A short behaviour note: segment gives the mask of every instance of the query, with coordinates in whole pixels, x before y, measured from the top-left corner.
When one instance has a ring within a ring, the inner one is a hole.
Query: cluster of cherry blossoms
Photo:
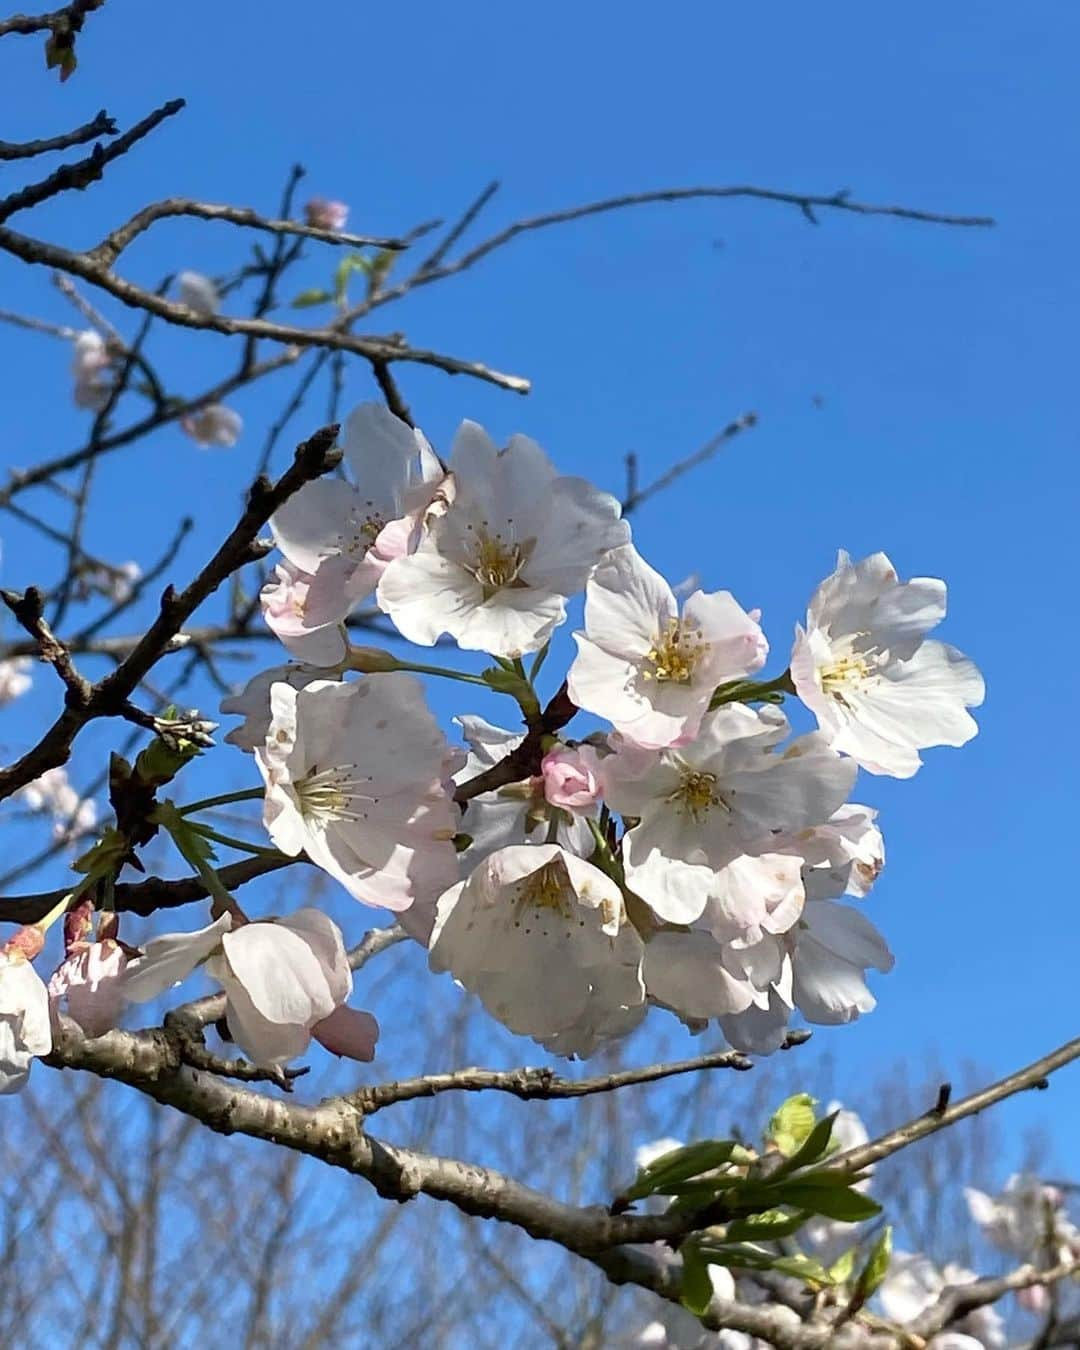
[[[814,595],[783,675],[755,681],[770,652],[758,611],[744,609],[730,593],[695,591],[684,603],[635,550],[618,501],[581,478],[560,474],[535,442],[516,434],[501,451],[478,424],[463,422],[445,465],[421,433],[372,402],[351,413],[342,438],[346,476],[314,480],[289,499],[270,522],[282,558],[260,596],[266,621],[294,660],[260,673],[221,707],[243,720],[225,739],[252,755],[263,784],[263,825],[279,851],[308,857],[362,903],[393,912],[440,972],[448,972],[507,1027],[566,1057],[584,1056],[638,1026],[652,1004],[668,1009],[695,1031],[715,1021],[733,1047],[765,1054],[778,1047],[796,1010],[811,1023],[843,1024],[874,1008],[866,974],[893,966],[887,943],[859,908],[884,863],[875,809],[850,800],[858,771],[910,777],[925,746],[964,744],[977,730],[967,709],[983,699],[981,675],[958,651],[925,636],[945,615],[945,584],[928,578],[902,582],[884,553],[854,563],[845,553]],[[226,989],[232,1035],[257,1063],[285,1063],[343,1011],[347,989],[336,926],[311,916],[249,924],[232,899],[207,930],[155,940],[145,949],[72,945],[51,990],[88,1029],[104,1019],[86,1012],[87,992],[109,986],[106,1021],[126,1002],[159,993],[200,965]],[[513,698],[525,727],[517,732],[465,713],[456,719],[465,745],[452,745],[428,708],[418,674],[445,675]],[[359,604],[375,605],[412,644],[486,653],[496,664],[475,675],[351,644],[348,619]],[[535,683],[570,601],[584,592],[583,624],[559,695],[566,712],[549,731]],[[796,736],[776,704],[794,694],[816,717],[818,730]],[[370,1058],[376,1031],[370,1019],[340,1035],[346,1053]],[[577,709],[606,724],[577,741],[558,733]],[[187,274],[178,283],[192,307],[211,300]],[[9,999],[0,969],[0,1012]]]
[[[845,554],[811,599],[805,628],[797,628],[789,672],[770,683],[753,681],[769,654],[758,612],[744,610],[729,592],[694,592],[681,608],[670,586],[636,553],[617,501],[580,478],[560,475],[537,444],[519,434],[501,451],[477,424],[463,423],[444,467],[423,436],[374,403],[352,413],[342,440],[348,479],[321,479],[298,492],[271,521],[283,559],[261,596],[266,620],[298,663],[263,672],[222,709],[245,717],[228,739],[253,752],[266,785],[266,826],[279,849],[306,853],[360,900],[396,911],[429,950],[432,970],[449,972],[507,1026],[566,1056],[585,1055],[636,1026],[655,1003],[697,1028],[715,1019],[733,1046],[763,1053],[778,1047],[795,1008],[814,1023],[846,1023],[875,1006],[865,973],[893,965],[886,942],[858,908],[884,863],[874,809],[849,801],[859,767],[904,778],[916,772],[924,746],[964,744],[977,730],[967,708],[982,701],[982,678],[965,656],[926,635],[945,614],[945,584],[928,578],[902,582],[883,553],[854,564]],[[571,704],[611,725],[578,743],[549,735],[531,771],[507,770],[525,737],[467,714],[458,719],[468,750],[464,764],[428,715],[413,671],[431,668],[348,643],[347,619],[360,602],[374,603],[412,643],[429,648],[446,639],[498,662],[481,679],[518,699],[528,722],[537,698],[522,657],[538,668],[571,598],[584,590],[584,618],[565,686]],[[818,731],[796,737],[774,700],[795,692],[817,718]],[[492,790],[472,793],[466,785],[486,773]]]

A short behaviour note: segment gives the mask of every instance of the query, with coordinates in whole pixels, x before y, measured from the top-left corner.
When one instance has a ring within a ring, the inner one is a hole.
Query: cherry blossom
[[[58,841],[77,838],[92,828],[97,820],[97,807],[92,799],[83,797],[70,783],[65,768],[59,766],[48,770],[21,790],[19,795],[32,810],[52,817],[54,838]]]
[[[724,705],[706,716],[695,739],[684,746],[647,752],[621,746],[602,764],[607,800],[615,810],[640,819],[621,842],[627,881],[662,920],[683,925],[700,917],[710,897],[739,876],[724,870],[740,856],[770,853],[772,839],[796,833],[827,818],[843,803],[853,783],[857,767],[818,742],[782,755],[773,750],[788,729],[785,717],[771,706],[757,711],[738,703]]]
[[[224,740],[244,751],[252,753],[265,742],[271,719],[270,692],[274,684],[284,682],[299,690],[316,680],[326,680],[326,671],[316,666],[291,663],[270,668],[254,676],[239,690],[221,701],[220,710],[223,714],[240,716],[245,720],[225,735]]]
[[[339,665],[344,659],[348,646],[342,623],[347,613],[347,607],[327,615],[319,613],[309,602],[313,577],[301,571],[286,561],[276,565],[274,577],[262,587],[259,598],[264,620],[293,657],[310,665],[327,668]]]
[[[73,398],[77,407],[93,411],[101,411],[108,402],[113,383],[108,376],[112,359],[104,339],[94,330],[85,330],[75,336],[72,369],[74,379]]]
[[[457,878],[457,863],[453,840],[458,830],[458,813],[443,783],[450,750],[424,699],[421,685],[411,676],[389,672],[346,684],[318,679],[298,690],[283,681],[270,686],[271,719],[264,745],[256,749],[256,761],[266,785],[264,823],[276,846],[293,857],[302,852],[364,902],[397,911],[406,909],[417,899],[438,895]]]
[[[991,1242],[1001,1250],[1024,1259],[1052,1256],[1056,1262],[1080,1257],[1080,1232],[1065,1215],[1061,1191],[1030,1174],[1018,1173],[1009,1177],[1002,1192],[995,1197],[975,1188],[965,1188],[964,1195],[972,1218]]]
[[[870,772],[904,778],[914,775],[921,763],[919,749],[937,745],[961,746],[977,733],[977,725],[965,708],[982,704],[984,681],[974,664],[956,649],[924,636],[945,617],[945,583],[926,577],[902,583],[886,554],[876,553],[856,564],[841,550],[836,571],[819,586],[809,605],[806,630],[797,626],[790,667],[793,684],[835,749],[850,755]]]
[[[224,405],[215,403],[207,405],[180,419],[180,427],[202,448],[231,448],[238,441],[244,425],[239,414]]]
[[[181,302],[200,315],[211,317],[217,314],[220,308],[220,299],[218,291],[212,280],[203,274],[190,270],[184,270],[177,276],[176,283]]]
[[[43,946],[43,934],[35,927],[26,927],[17,931],[0,949],[0,1095],[19,1092],[27,1083],[34,1058],[49,1054],[53,1046],[48,994],[45,985],[31,963]]]
[[[449,633],[461,647],[512,658],[541,648],[565,617],[565,600],[583,588],[592,568],[608,550],[625,542],[630,534],[615,498],[599,491],[583,479],[559,475],[537,443],[516,434],[501,453],[480,425],[465,421],[455,437],[450,463],[456,494],[443,515],[433,521],[414,553],[391,562],[379,583],[377,601],[405,637],[421,645],[433,645],[442,633]]]
[[[643,746],[655,748],[684,743],[695,735],[717,685],[752,674],[763,666],[769,647],[755,617],[743,611],[728,591],[707,594],[698,589],[687,599],[681,617],[677,600],[667,582],[647,564],[630,544],[612,551],[596,568],[586,587],[585,630],[573,634],[579,650],[567,677],[569,696],[580,707],[607,718],[626,737]]]
[[[491,792],[478,794],[467,803],[461,829],[472,840],[461,856],[463,875],[467,875],[483,858],[498,849],[514,844],[546,842],[551,828],[556,831],[555,842],[578,856],[588,856],[593,850],[593,839],[585,817],[595,814],[595,808],[581,807],[573,811],[551,802],[546,793],[546,777],[542,776],[505,785]],[[478,716],[466,715],[454,719],[462,728],[469,750],[465,764],[455,775],[455,783],[466,783],[494,766],[521,743],[524,735],[497,727]]]
[[[950,1264],[939,1270],[926,1256],[897,1251],[893,1255],[888,1272],[876,1295],[887,1318],[902,1325],[911,1322],[935,1303],[947,1287],[967,1285],[975,1281],[975,1274],[957,1265]],[[935,1335],[927,1343],[928,1350],[998,1350],[1007,1344],[1002,1316],[991,1306],[986,1305],[975,1309],[952,1325],[952,1330]]]
[[[373,1058],[379,1030],[373,1016],[353,1009],[341,1010],[352,989],[352,976],[339,928],[321,911],[305,908],[277,921],[247,923],[222,934],[220,948],[207,961],[206,971],[226,991],[226,1022],[232,1038],[251,1061],[264,1066],[283,1064],[305,1053],[313,1036],[320,1040],[320,1028],[329,1021],[327,1038],[334,1053],[365,1061]]]
[[[597,754],[594,748],[588,745],[559,746],[547,753],[541,761],[540,767],[545,797],[549,805],[574,813],[593,813],[600,799],[601,791]]]
[[[28,672],[33,665],[30,657],[17,657],[0,661],[0,707],[11,702],[27,691],[32,686],[32,679]]]
[[[77,943],[70,948],[65,959],[50,978],[47,991],[55,1006],[62,1006],[88,1037],[98,1037],[117,1025],[123,1005],[123,978],[129,959],[129,950],[113,937],[98,941]]]
[[[628,921],[620,888],[599,869],[554,844],[510,846],[488,856],[470,875],[441,896],[430,951],[431,969],[451,972],[457,981],[479,997],[489,1012],[515,1033],[532,1037],[552,1052],[570,1058],[588,1056],[607,1039],[627,1033],[643,1018],[646,1008],[640,970],[642,951],[641,939]]]
[[[320,911],[306,907],[285,918],[236,925],[228,914],[195,932],[168,934],[149,941],[143,954],[130,961],[120,980],[121,993],[127,1001],[148,1002],[189,976],[200,964],[226,993],[225,1018],[232,1038],[252,1063],[267,1066],[285,1063],[306,1051],[313,1036],[319,1040],[325,1026],[327,1047],[337,1054],[365,1060],[372,1059],[379,1029],[371,1015],[342,1007],[352,990],[352,977],[339,927]]]
[[[344,230],[349,212],[348,205],[340,201],[313,196],[305,205],[304,209],[306,222],[310,227],[337,232]]]
[[[310,576],[304,604],[311,623],[341,621],[357,603],[372,591],[390,562],[415,548],[425,518],[444,484],[444,471],[424,436],[393,415],[384,405],[372,402],[359,405],[347,418],[342,443],[345,462],[356,480],[355,485],[327,477],[308,483],[274,514],[270,524],[278,547],[293,567]]]

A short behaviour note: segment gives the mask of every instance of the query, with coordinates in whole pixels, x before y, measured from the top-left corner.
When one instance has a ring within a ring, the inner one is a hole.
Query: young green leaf
[[[804,1144],[815,1127],[815,1099],[805,1092],[792,1096],[782,1103],[770,1120],[766,1136],[786,1158],[792,1157]]]
[[[683,1270],[681,1290],[681,1302],[690,1312],[699,1317],[705,1313],[712,1298],[713,1291],[707,1265],[697,1244],[692,1241],[684,1242],[680,1250],[683,1263]]]
[[[881,1207],[869,1197],[851,1188],[816,1184],[811,1180],[800,1179],[787,1183],[779,1192],[777,1198],[783,1203],[792,1205],[832,1219],[844,1222],[857,1222],[874,1217],[881,1212]]]
[[[881,1285],[888,1271],[892,1253],[892,1226],[886,1226],[874,1244],[865,1263],[856,1280],[852,1303],[854,1309],[861,1307]]]
[[[732,1140],[705,1140],[667,1152],[641,1171],[637,1179],[625,1193],[624,1199],[631,1201],[659,1192],[675,1184],[691,1180],[728,1162],[736,1145]]]
[[[790,1236],[799,1230],[810,1216],[808,1211],[800,1211],[790,1214],[780,1209],[772,1209],[748,1217],[735,1219],[725,1226],[726,1237],[730,1240],[755,1242],[776,1240]]]

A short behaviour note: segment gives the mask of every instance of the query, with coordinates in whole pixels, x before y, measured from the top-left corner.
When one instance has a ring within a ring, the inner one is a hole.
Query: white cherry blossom
[[[464,648],[512,658],[541,648],[565,617],[565,600],[582,589],[594,564],[610,549],[624,543],[630,534],[616,499],[579,478],[559,475],[539,446],[526,436],[514,435],[502,453],[479,425],[466,421],[456,434],[450,462],[456,495],[444,514],[434,521],[414,553],[391,562],[378,585],[377,601],[405,637],[421,645],[432,645],[446,632]]]
[[[359,405],[346,420],[342,442],[344,461],[356,484],[326,477],[309,483],[285,502],[270,521],[276,544],[292,566],[311,577],[304,604],[314,623],[339,621],[374,588],[391,561],[416,547],[424,519],[444,483],[443,469],[422,433],[397,418],[382,404],[371,402]]]
[[[586,586],[585,629],[573,635],[579,650],[567,677],[569,695],[577,706],[607,718],[622,735],[643,746],[655,748],[684,743],[695,735],[717,686],[760,670],[769,647],[755,617],[743,611],[728,591],[706,594],[698,589],[687,599],[682,612],[669,584],[641,558],[631,544],[612,551],[596,568]]]
[[[569,1058],[588,1056],[607,1039],[628,1033],[642,1018],[646,1008],[640,970],[642,951],[640,938],[627,918],[620,888],[600,870],[553,844],[505,847],[483,860],[468,879],[452,887],[441,897],[429,955],[433,971],[450,971],[458,982],[480,998],[489,1012],[515,1033],[532,1037],[552,1052]]]
[[[73,341],[74,352],[72,370],[74,379],[73,398],[77,407],[93,411],[100,411],[108,402],[112,387],[112,381],[109,374],[112,360],[105,341],[96,330],[86,330],[77,334]]]
[[[176,284],[181,302],[200,315],[211,317],[217,314],[220,308],[220,298],[217,288],[211,279],[203,274],[192,270],[185,270],[177,275]]]
[[[0,707],[19,697],[31,687],[32,679],[28,672],[33,665],[30,657],[16,657],[0,662]]]
[[[1009,1177],[1001,1193],[994,1197],[976,1188],[965,1188],[964,1194],[971,1217],[995,1246],[1012,1255],[1028,1260],[1052,1255],[1054,1260],[1065,1261],[1080,1256],[1080,1233],[1065,1214],[1061,1191],[1030,1174],[1018,1173]]]
[[[264,745],[256,750],[256,761],[266,785],[264,823],[276,846],[291,856],[304,852],[362,902],[399,911],[440,893],[456,879],[458,869],[453,841],[460,819],[443,781],[451,750],[425,703],[421,686],[409,675],[390,673],[367,677],[350,684],[316,680],[299,690],[281,681],[270,686],[271,719]]]
[[[52,834],[57,841],[77,838],[92,828],[97,820],[97,806],[91,798],[83,798],[71,784],[63,765],[46,770],[17,794],[34,812],[49,815],[53,822]]]
[[[294,658],[310,665],[327,668],[339,665],[344,659],[348,646],[342,622],[348,611],[340,606],[326,614],[310,603],[312,576],[285,561],[275,567],[274,577],[266,582],[260,592],[259,598],[264,620]]]
[[[354,1009],[344,1010],[353,1027],[346,1052],[345,1028],[341,1024],[343,1006],[352,990],[352,976],[339,928],[323,912],[306,907],[278,921],[246,923],[223,934],[219,949],[207,961],[207,973],[223,986],[226,996],[226,1019],[231,1037],[251,1061],[260,1065],[283,1064],[305,1053],[313,1036],[319,1040],[323,1024],[331,1017],[331,1050],[361,1060],[372,1060],[379,1029],[372,1016]]]
[[[325,670],[315,666],[291,663],[270,668],[254,676],[239,690],[223,699],[220,704],[220,711],[227,715],[238,715],[244,719],[241,724],[227,733],[223,740],[250,754],[265,743],[271,719],[270,691],[273,685],[282,681],[299,690],[316,680],[327,679]]]
[[[129,950],[113,937],[105,940],[75,943],[48,982],[48,993],[55,1006],[62,1006],[88,1037],[98,1037],[118,1024],[123,1004],[123,978],[129,959]]]
[[[0,948],[0,1095],[19,1092],[27,1083],[34,1058],[49,1054],[53,1046],[48,994],[45,985],[31,963],[42,947],[42,934],[35,926],[21,929]]]
[[[236,444],[242,432],[243,422],[239,414],[225,405],[214,403],[202,407],[180,419],[180,428],[202,448],[230,448]]]
[[[983,702],[984,682],[976,666],[956,649],[924,636],[945,616],[945,583],[926,577],[901,583],[889,558],[881,552],[855,563],[841,550],[836,571],[819,586],[809,605],[806,630],[797,626],[790,675],[800,698],[811,709],[834,748],[849,755],[870,772],[904,778],[914,775],[921,763],[919,749],[937,745],[961,746],[977,734],[977,724],[966,710]]]
[[[236,926],[229,914],[194,932],[163,935],[148,942],[142,955],[129,962],[120,979],[120,989],[126,1001],[148,1002],[183,980],[201,964],[226,992],[225,1018],[232,1038],[252,1063],[267,1066],[284,1063],[307,1051],[311,1039],[326,1035],[327,1049],[362,1060],[372,1059],[379,1029],[370,1014],[343,1007],[352,989],[352,977],[339,928],[323,912],[306,907],[282,919],[257,921]]]
[[[887,1318],[902,1325],[911,1322],[932,1306],[948,1286],[962,1286],[976,1281],[975,1273],[952,1263],[940,1269],[925,1256],[898,1251],[893,1254],[888,1272],[876,1295]],[[934,1335],[927,1343],[928,1350],[999,1350],[1006,1345],[1004,1321],[992,1305],[983,1305],[952,1324],[952,1330]]]
[[[732,884],[731,906],[738,907],[738,873],[724,871],[741,856],[769,854],[774,838],[794,834],[829,817],[847,798],[857,767],[819,743],[783,755],[773,749],[788,729],[785,717],[771,706],[757,711],[738,703],[721,706],[703,719],[697,738],[683,746],[648,752],[622,746],[602,763],[606,800],[615,809],[640,820],[623,838],[622,849],[628,885],[667,923],[690,924],[702,914],[710,898]]]

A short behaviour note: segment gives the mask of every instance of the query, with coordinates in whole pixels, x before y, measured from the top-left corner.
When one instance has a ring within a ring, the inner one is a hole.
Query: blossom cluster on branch
[[[282,560],[260,596],[265,620],[296,662],[260,673],[222,707],[244,719],[228,738],[252,755],[263,783],[265,831],[282,855],[307,857],[362,903],[392,911],[428,950],[432,971],[447,971],[507,1027],[566,1057],[586,1056],[637,1026],[653,1004],[668,1009],[695,1031],[715,1019],[734,1048],[765,1054],[779,1046],[796,1009],[811,1023],[846,1024],[874,1007],[866,972],[892,968],[888,944],[859,908],[882,866],[885,852],[874,809],[851,800],[858,770],[910,777],[925,746],[964,744],[977,730],[967,709],[982,701],[982,678],[967,657],[926,635],[945,615],[945,584],[925,577],[902,582],[884,553],[854,563],[845,553],[814,593],[785,672],[758,680],[770,650],[756,610],[748,611],[728,592],[693,592],[681,606],[670,586],[635,550],[617,500],[581,478],[561,475],[536,443],[518,434],[501,450],[476,423],[462,423],[445,465],[422,435],[380,404],[363,404],[349,416],[342,439],[347,478],[318,478],[301,487],[270,519]],[[252,924],[220,883],[210,888],[216,922],[202,932],[159,939],[100,981],[131,1000],[162,992],[200,964],[227,989],[231,1034],[257,1064],[282,1064],[302,1052],[323,1018],[342,1008],[349,988],[306,971],[285,936],[308,919]],[[503,694],[519,706],[523,733],[461,715],[467,751],[452,746],[427,707],[418,673],[451,678]],[[350,644],[346,620],[370,599],[414,645],[486,652],[496,663],[477,675]],[[584,619],[552,719],[535,685],[569,601],[584,591]],[[215,831],[163,802],[156,820],[192,864],[205,873]],[[777,703],[795,694],[815,716],[819,729],[796,736]],[[576,742],[561,731],[578,709],[609,724]],[[357,1040],[356,1058],[371,1057],[375,1033],[366,1023]],[[343,951],[336,925],[322,919],[325,941]],[[238,966],[230,945],[248,952]]]

